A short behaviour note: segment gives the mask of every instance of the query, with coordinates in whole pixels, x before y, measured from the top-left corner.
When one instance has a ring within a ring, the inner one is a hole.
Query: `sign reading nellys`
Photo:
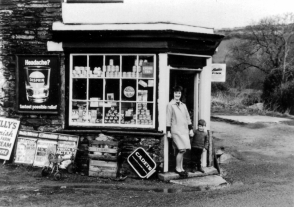
[[[60,74],[59,67],[59,59],[57,55],[17,55],[17,66],[16,70],[17,78],[17,85],[16,83],[17,91],[17,111],[20,113],[32,113],[53,114],[57,114],[59,109],[59,80]]]
[[[130,155],[127,160],[130,165],[135,171],[138,175],[139,177],[144,178],[148,178],[154,173],[156,168],[156,164],[152,158],[149,155],[143,148],[139,147],[131,154]]]
[[[9,160],[12,152],[16,136],[18,131],[19,125],[20,122],[17,120],[0,117],[0,159],[7,160]]]

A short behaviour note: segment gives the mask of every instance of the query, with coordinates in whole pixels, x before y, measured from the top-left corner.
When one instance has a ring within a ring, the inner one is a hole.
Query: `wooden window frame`
[[[69,89],[68,126],[71,127],[106,127],[139,128],[154,129],[156,121],[156,94],[157,86],[156,82],[157,66],[157,55],[155,54],[140,53],[128,54],[116,54],[86,53],[71,53],[70,56],[69,83]],[[91,56],[103,56],[103,66],[107,65],[106,64],[106,56],[119,56],[119,66],[120,70],[119,73],[119,77],[106,77],[106,73],[103,77],[94,78],[89,76],[88,71],[86,77],[78,79],[83,79],[87,80],[86,99],[84,100],[73,99],[73,79],[76,79],[73,76],[73,68],[74,70],[73,60],[74,56],[87,56],[87,66],[84,67],[90,67],[90,63],[89,60]],[[89,83],[91,79],[98,80],[103,80],[103,98],[98,102],[103,102],[102,111],[101,111],[103,118],[101,123],[89,123],[88,121],[84,122],[74,122],[72,116],[73,116],[72,112],[73,108],[73,102],[87,102],[86,113],[89,117],[90,96],[89,98]],[[138,73],[136,73],[136,77],[123,77],[122,59],[126,56],[136,56],[136,60],[139,62],[140,57],[153,57],[153,77],[139,77]],[[153,80],[153,94],[152,101],[139,101],[138,98],[139,80]],[[121,113],[122,103],[135,103],[135,110],[136,120],[135,124],[121,124]],[[123,80],[136,80],[136,94],[135,92],[136,99],[132,101],[128,101],[122,100],[122,86]],[[106,80],[119,80],[120,87],[119,88],[119,100],[110,101],[105,98],[106,84]],[[118,111],[119,115],[118,123],[105,123],[105,109],[108,107],[104,105],[107,102],[114,102],[118,103],[119,107]],[[139,118],[138,109],[138,103],[147,103],[149,107],[151,104],[153,109],[151,114],[152,124],[148,123],[140,124],[138,122]]]

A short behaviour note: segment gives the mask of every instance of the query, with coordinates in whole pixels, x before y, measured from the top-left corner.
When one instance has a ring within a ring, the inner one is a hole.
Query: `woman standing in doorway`
[[[167,131],[167,137],[172,139],[174,143],[178,150],[176,158],[176,167],[175,172],[179,174],[182,177],[187,177],[187,172],[183,168],[183,162],[184,154],[187,149],[191,149],[190,141],[189,137],[194,135],[192,128],[192,124],[190,118],[186,105],[180,101],[182,94],[182,86],[175,86],[173,89],[173,94],[174,98],[171,100],[167,106],[167,117],[166,121]]]

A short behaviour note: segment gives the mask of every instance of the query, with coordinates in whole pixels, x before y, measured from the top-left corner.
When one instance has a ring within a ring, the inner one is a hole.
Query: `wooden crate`
[[[89,154],[88,155],[90,160],[89,167],[89,176],[103,177],[106,178],[115,178],[117,173],[117,150],[118,142],[110,141],[101,141],[93,140],[88,144],[90,144],[88,150],[89,150]]]
[[[90,159],[110,161],[116,161],[117,159],[117,150],[118,142],[106,141],[100,141],[92,140],[94,141],[90,141],[90,145],[88,149],[89,150],[89,154],[88,155]],[[104,147],[107,146],[107,148]]]
[[[116,177],[117,169],[117,163],[115,162],[111,162],[96,160],[90,160],[89,169],[89,176],[93,176],[109,178],[114,178]]]

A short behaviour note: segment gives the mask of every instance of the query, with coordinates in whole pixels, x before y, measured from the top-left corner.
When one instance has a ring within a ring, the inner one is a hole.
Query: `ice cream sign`
[[[212,74],[211,81],[214,82],[225,82],[226,80],[226,64],[212,64]]]
[[[16,138],[19,126],[20,121],[12,119],[8,119],[6,118],[0,117],[0,159],[7,160],[9,160],[12,152],[13,150],[14,143]]]

